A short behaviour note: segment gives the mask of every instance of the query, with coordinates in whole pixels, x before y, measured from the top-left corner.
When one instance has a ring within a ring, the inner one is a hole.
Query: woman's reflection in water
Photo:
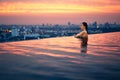
[[[85,56],[87,53],[87,44],[86,46],[82,46],[81,44],[80,51],[81,56]]]

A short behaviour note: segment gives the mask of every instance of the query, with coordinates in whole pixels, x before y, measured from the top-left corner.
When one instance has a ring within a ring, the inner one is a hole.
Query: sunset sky
[[[113,23],[114,22],[120,23],[120,0],[0,0],[0,24],[39,24],[43,23],[58,24],[65,24],[69,21],[73,22],[71,23],[79,24],[80,22],[85,21],[89,23],[96,21],[99,23],[109,22]]]

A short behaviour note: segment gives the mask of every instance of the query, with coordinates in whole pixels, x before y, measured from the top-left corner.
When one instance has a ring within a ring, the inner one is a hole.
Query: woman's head
[[[82,22],[81,30],[82,28],[82,30],[86,30],[88,34],[88,26],[86,22]]]

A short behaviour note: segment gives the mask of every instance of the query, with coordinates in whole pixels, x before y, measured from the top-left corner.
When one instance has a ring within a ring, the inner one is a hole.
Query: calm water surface
[[[116,33],[111,33],[99,34],[89,35],[89,40],[88,45],[86,48],[80,47],[80,40],[73,37],[52,38],[48,39],[36,40],[24,41],[16,42],[0,43],[0,80],[120,80],[120,32],[114,32]]]

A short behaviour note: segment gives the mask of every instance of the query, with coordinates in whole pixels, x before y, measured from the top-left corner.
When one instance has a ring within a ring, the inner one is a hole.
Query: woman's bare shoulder
[[[87,31],[82,31],[83,33],[87,33]]]

